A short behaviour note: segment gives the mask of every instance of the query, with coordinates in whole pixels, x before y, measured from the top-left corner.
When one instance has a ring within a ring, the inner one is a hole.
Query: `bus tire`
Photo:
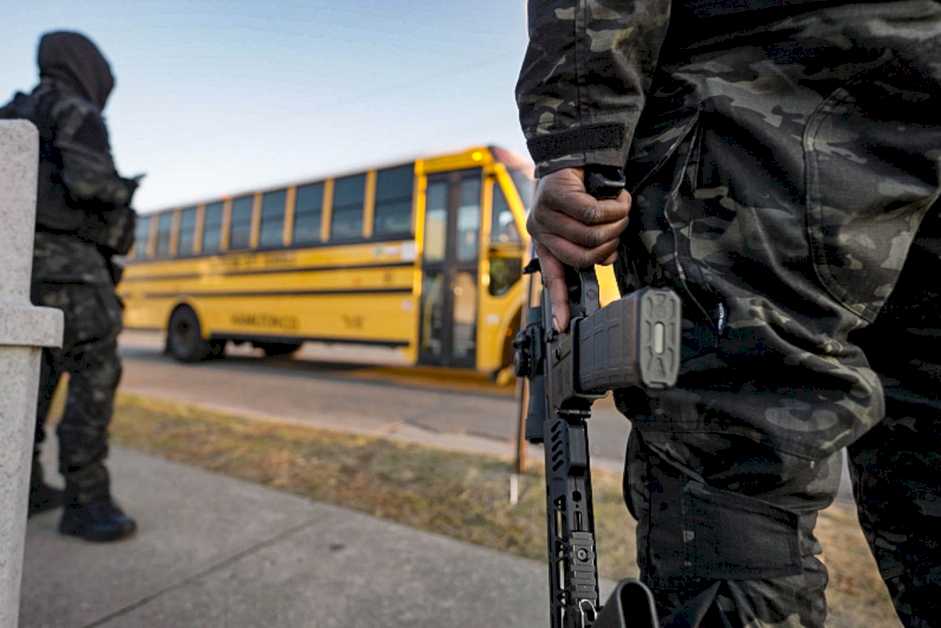
[[[175,309],[170,318],[167,335],[167,349],[171,356],[182,363],[193,363],[203,361],[213,353],[213,346],[202,337],[201,327],[197,314],[188,306],[183,305]]]
[[[266,357],[288,356],[293,354],[301,348],[302,342],[253,342],[252,344],[257,348],[261,349],[265,353]]]

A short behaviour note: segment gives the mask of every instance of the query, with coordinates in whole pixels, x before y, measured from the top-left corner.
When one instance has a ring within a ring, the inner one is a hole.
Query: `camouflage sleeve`
[[[528,0],[529,44],[517,85],[516,93],[522,128],[539,177],[565,167],[589,165],[624,166],[635,128],[644,104],[644,94],[649,85],[670,18],[670,0]]]
[[[71,196],[78,202],[105,207],[126,205],[130,200],[133,189],[129,182],[118,175],[112,158],[107,128],[99,112],[91,105],[77,99],[67,99],[57,104],[52,112],[55,128],[55,144],[62,156],[63,166],[62,179]]]

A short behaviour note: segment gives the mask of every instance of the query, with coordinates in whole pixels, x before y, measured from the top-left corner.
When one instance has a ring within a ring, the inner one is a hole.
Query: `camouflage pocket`
[[[83,240],[96,245],[108,255],[126,255],[133,245],[137,214],[131,207],[117,207],[109,209],[104,209],[94,212],[89,212],[77,235]]]
[[[649,546],[646,566],[653,582],[668,587],[692,579],[724,579],[735,580],[776,578],[797,575],[802,572],[799,518],[796,513],[756,498],[720,489],[670,473],[655,465],[647,469],[651,475],[645,479],[660,490],[645,490],[643,506],[648,509],[643,515],[647,521],[646,533]]]
[[[121,329],[121,308],[116,296],[112,291],[103,286],[95,285],[81,285],[67,288],[67,302],[64,308],[66,315],[66,331],[67,343],[73,345],[87,344],[116,338]]]
[[[894,288],[919,225],[939,193],[939,161],[941,157],[941,111],[937,81],[927,81],[910,67],[891,58],[829,94],[808,120],[802,139],[806,166],[806,225],[816,276],[831,295],[846,308],[864,320],[873,321]]]

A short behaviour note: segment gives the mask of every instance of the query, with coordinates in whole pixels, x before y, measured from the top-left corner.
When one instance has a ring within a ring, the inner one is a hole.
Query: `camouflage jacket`
[[[528,0],[529,44],[517,85],[517,99],[522,127],[539,176],[561,168],[590,164],[624,167],[630,143],[644,104],[644,99],[669,22],[671,0]]]
[[[107,129],[103,118],[95,105],[54,82],[44,81],[32,92],[33,111],[30,118],[39,128],[41,156],[37,221],[40,228],[62,232],[75,232],[88,216],[128,204],[136,184],[119,176],[114,166]]]
[[[34,290],[39,286],[47,284],[90,284],[104,286],[110,286],[115,284],[109,263],[95,245],[84,241],[69,234],[49,232],[40,230],[35,235],[33,256],[32,279]]]
[[[829,0],[600,0],[528,0],[529,44],[520,73],[516,93],[522,128],[539,177],[561,168],[592,164],[623,168],[670,23],[681,21],[693,28],[701,18],[770,11],[812,4],[839,4]]]

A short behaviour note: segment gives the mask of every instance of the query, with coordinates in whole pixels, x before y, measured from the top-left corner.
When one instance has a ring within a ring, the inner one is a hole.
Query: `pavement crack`
[[[463,432],[466,435],[494,442],[515,444],[515,436],[513,440],[479,430],[470,429]]]
[[[402,424],[433,434],[441,434],[445,432],[437,428],[433,427],[421,422],[423,417],[431,415],[429,413],[425,413],[410,417],[403,420]]]
[[[221,570],[260,550],[270,547],[300,532],[315,523],[318,519],[312,518],[286,529],[274,536],[252,545],[178,581],[155,591],[102,617],[84,625],[84,628],[95,628],[127,614],[159,598],[166,594],[186,587],[205,577]]]

